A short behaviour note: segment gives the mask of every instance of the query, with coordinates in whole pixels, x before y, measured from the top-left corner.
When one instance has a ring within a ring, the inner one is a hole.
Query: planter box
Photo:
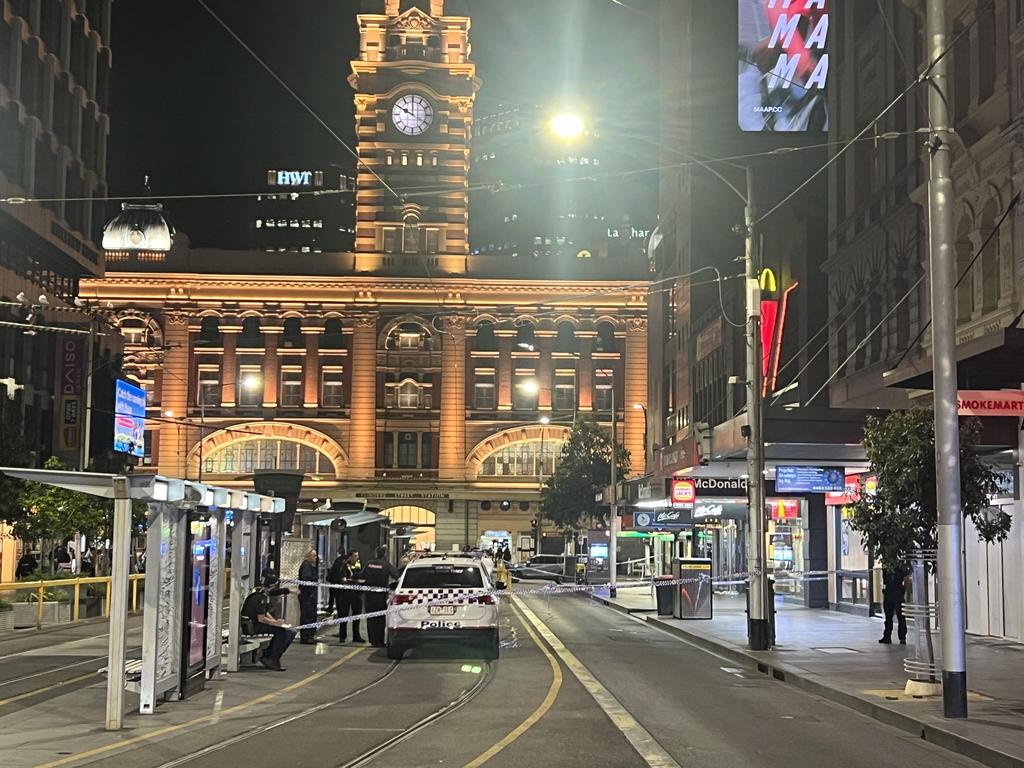
[[[43,626],[70,622],[70,604],[53,601],[45,601],[43,605]],[[15,628],[30,628],[36,626],[38,603],[34,602],[26,603],[14,603],[13,620]]]
[[[9,611],[0,611],[0,634],[11,632],[14,630],[14,610]]]

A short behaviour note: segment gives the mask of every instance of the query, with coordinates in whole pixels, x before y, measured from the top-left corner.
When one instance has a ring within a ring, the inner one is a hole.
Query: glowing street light
[[[540,417],[539,422],[542,425],[546,425],[550,424],[550,417],[549,417],[545,415],[545,416]]]
[[[524,393],[528,395],[536,395],[539,393],[540,387],[537,379],[526,379],[518,384],[519,389]]]
[[[583,117],[577,113],[573,112],[563,112],[554,116],[550,121],[549,126],[553,134],[557,137],[564,140],[570,140],[579,138],[584,134],[586,126]]]
[[[245,390],[252,391],[258,389],[261,383],[260,377],[253,375],[248,375],[243,378],[241,384]]]

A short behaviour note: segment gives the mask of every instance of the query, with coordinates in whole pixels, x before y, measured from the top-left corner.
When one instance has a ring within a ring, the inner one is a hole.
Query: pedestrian
[[[400,578],[400,571],[387,559],[387,547],[381,546],[376,549],[376,558],[368,562],[362,570],[361,578],[366,587],[376,587],[381,591],[367,591],[365,597],[365,606],[367,614],[386,610],[389,592],[379,589],[389,587],[391,582]],[[383,647],[385,643],[385,617],[382,615],[366,619],[368,639],[371,645],[375,647]]]
[[[501,557],[503,561],[507,564],[511,562],[512,558],[512,554],[508,542],[504,542]]]
[[[298,578],[300,582],[309,582],[300,584],[298,595],[300,614],[300,644],[315,644],[316,628],[307,626],[316,622],[317,616],[317,587],[309,585],[318,582],[317,561],[317,551],[310,547],[299,567]]]
[[[271,613],[270,594],[278,585],[278,578],[269,573],[263,577],[258,589],[252,592],[245,600],[242,607],[242,618],[252,625],[252,630],[257,634],[271,634],[273,639],[259,660],[265,667],[274,671],[285,671],[280,662],[282,656],[294,639],[296,633],[283,620],[275,618]]]
[[[894,568],[883,568],[883,591],[884,625],[883,637],[878,642],[884,644],[891,644],[894,619],[896,616],[898,623],[898,639],[900,644],[906,644],[907,630],[907,625],[903,610],[908,572],[902,565],[898,565]]]
[[[339,619],[346,619],[350,616],[357,616],[361,614],[363,609],[363,602],[362,591],[353,589],[339,590]],[[356,584],[360,578],[362,569],[359,560],[359,554],[357,550],[353,549],[348,552],[347,558],[343,561],[339,576],[339,583],[346,584]],[[351,623],[353,643],[361,643],[365,642],[360,633],[359,621],[355,619],[351,621],[340,621],[339,626],[339,642],[346,643],[348,627]]]
[[[399,568],[403,569],[411,563],[416,557],[414,546],[410,543],[405,545],[403,553],[398,565]]]
[[[54,552],[54,560],[57,572],[71,573],[73,565],[73,560],[66,542],[58,546]]]
[[[34,555],[31,551],[26,550],[19,559],[16,567],[15,578],[22,579],[30,576],[38,570],[38,562]]]
[[[341,573],[347,559],[347,554],[342,551],[337,556],[332,563],[326,574],[326,580],[329,585],[327,605],[325,610],[329,617],[334,613],[340,615],[341,607],[341,590],[336,587],[341,582]]]

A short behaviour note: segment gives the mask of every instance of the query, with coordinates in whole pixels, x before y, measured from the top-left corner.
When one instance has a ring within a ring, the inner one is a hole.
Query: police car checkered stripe
[[[456,598],[464,597],[469,598],[484,594],[486,590],[479,588],[423,588],[421,589],[399,589],[395,594],[411,596],[415,599],[405,605],[421,605],[436,602],[440,599],[447,599],[448,604],[459,604],[463,601]]]

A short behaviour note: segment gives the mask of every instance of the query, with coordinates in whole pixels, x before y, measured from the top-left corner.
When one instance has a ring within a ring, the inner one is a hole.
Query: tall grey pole
[[[609,541],[608,560],[610,579],[609,595],[613,598],[617,596],[617,535],[618,531],[617,488],[617,433],[616,382],[613,376],[611,392],[611,436],[610,479],[611,483],[610,490]]]
[[[200,420],[199,438],[200,436],[198,455],[199,463],[197,477],[197,482],[202,483],[203,473],[205,422],[205,412],[206,392],[201,380],[198,382],[199,388]]]
[[[935,423],[936,483],[938,518],[938,604],[942,647],[943,711],[946,718],[967,718],[967,703],[963,582],[959,441],[957,401],[957,370],[955,348],[955,259],[952,222],[954,190],[950,174],[952,149],[947,102],[948,80],[945,0],[927,0],[926,42],[927,60],[932,63],[928,94],[929,119],[933,127],[930,138],[929,225],[932,337]]]
[[[760,332],[761,310],[761,294],[755,254],[755,220],[753,170],[748,167],[746,174],[747,191],[744,217],[747,335],[746,384],[747,388],[748,442],[748,518],[747,571],[749,575],[748,644],[751,650],[768,650],[771,646],[767,600],[766,548],[763,439],[762,426],[762,356]]]
[[[114,504],[114,526],[111,550],[111,572],[108,625],[109,629],[105,730],[119,730],[122,726],[124,706],[124,675],[126,651],[126,632],[131,534],[131,518],[132,504],[130,496],[128,478],[120,476],[113,478]]]
[[[93,399],[94,351],[96,340],[96,333],[95,322],[92,316],[89,316],[89,334],[86,353],[86,382],[85,405],[82,437],[83,441],[81,452],[81,471],[86,471],[89,465],[90,457],[91,430]]]

